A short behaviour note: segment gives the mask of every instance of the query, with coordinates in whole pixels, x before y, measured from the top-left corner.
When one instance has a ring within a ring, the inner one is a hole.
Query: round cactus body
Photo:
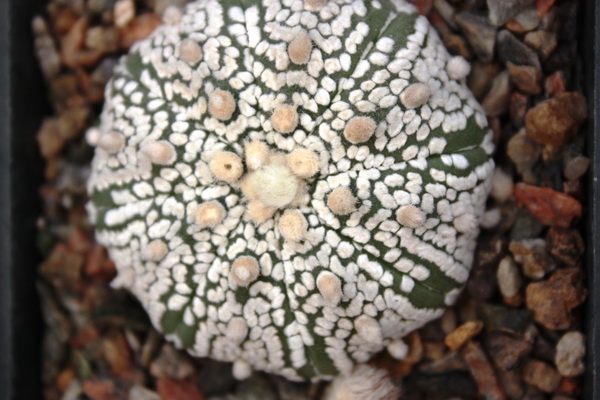
[[[180,14],[169,12],[169,21],[136,45],[121,61],[107,89],[105,107],[95,133],[97,148],[89,183],[90,215],[97,228],[97,240],[108,248],[119,274],[112,284],[131,290],[147,310],[154,325],[174,342],[194,355],[234,362],[234,373],[241,379],[255,369],[281,374],[290,379],[329,379],[385,348],[399,358],[407,350],[400,338],[438,316],[454,301],[467,280],[493,169],[491,136],[484,115],[463,82],[469,66],[462,59],[451,58],[427,20],[402,0],[207,0],[193,2]]]

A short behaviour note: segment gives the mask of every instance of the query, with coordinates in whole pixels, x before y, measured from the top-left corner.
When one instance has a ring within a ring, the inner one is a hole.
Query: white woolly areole
[[[266,205],[278,208],[282,208],[291,203],[296,196],[299,186],[299,180],[291,171],[287,166],[270,164],[257,171],[248,174],[247,183],[258,196],[262,203]]]
[[[468,233],[476,231],[478,227],[478,222],[476,216],[472,214],[462,214],[454,219],[453,224],[457,231],[461,233]]]
[[[125,138],[122,134],[115,132],[111,131],[103,134],[98,138],[97,145],[106,151],[111,154],[117,153],[123,149],[125,142]]]
[[[426,217],[424,212],[420,209],[413,205],[406,205],[399,208],[396,214],[397,220],[403,225],[412,228],[417,228],[421,226],[425,223]]]
[[[146,246],[145,251],[145,255],[146,259],[153,261],[159,261],[163,259],[168,252],[168,248],[165,243],[161,240],[157,239],[152,241]]]
[[[231,276],[233,280],[237,285],[242,286],[246,286],[255,280],[256,280],[260,272],[259,267],[257,260],[253,257],[249,256],[241,256],[236,259],[232,264],[231,269]]]
[[[247,336],[249,329],[247,324],[245,320],[241,317],[234,317],[228,322],[226,330],[226,335],[228,339],[235,343],[241,343]]]
[[[252,141],[254,142],[247,143],[245,147],[245,159],[247,167],[251,170],[257,170],[269,161],[269,149],[267,145],[263,142],[259,141]]]
[[[209,201],[203,203],[198,206],[195,212],[195,216],[196,222],[199,226],[204,227],[208,227],[212,228],[219,224],[224,218],[226,214],[226,211],[223,205],[217,201]]]
[[[470,64],[461,56],[453,56],[448,62],[446,68],[449,77],[452,79],[460,80],[464,78],[470,74],[471,68]]]
[[[302,239],[306,236],[308,225],[308,223],[300,211],[287,209],[280,218],[278,223],[279,231],[286,241],[294,242]]]
[[[175,160],[176,156],[175,150],[171,144],[165,141],[156,141],[145,144],[142,148],[141,152],[153,163],[159,165],[168,165],[172,164]]]
[[[179,57],[184,61],[190,65],[194,65],[198,63],[202,58],[202,51],[199,45],[193,40],[188,38],[181,41],[178,48],[179,52]]]
[[[426,103],[431,95],[431,90],[427,84],[421,83],[414,83],[409,86],[401,93],[400,98],[401,101],[404,106],[411,109],[419,107]]]
[[[373,318],[367,315],[363,314],[355,320],[354,324],[357,332],[366,342],[373,343],[381,343],[383,338],[381,328],[378,322]]]
[[[337,305],[340,301],[342,296],[342,292],[341,281],[338,276],[332,273],[327,271],[323,271],[318,275],[317,280],[317,287],[325,301],[333,305]]]
[[[351,372],[342,374],[334,379],[328,388],[324,396],[324,400],[394,400],[398,399],[400,392],[398,387],[394,385],[386,371],[369,366],[370,365],[362,364],[354,368]]]

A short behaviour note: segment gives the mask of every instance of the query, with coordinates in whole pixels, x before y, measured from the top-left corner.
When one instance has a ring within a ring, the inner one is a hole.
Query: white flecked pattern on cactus
[[[468,277],[493,167],[491,137],[484,115],[463,82],[450,79],[446,66],[450,57],[426,19],[401,0],[370,1],[350,0],[309,1],[297,0],[206,0],[190,3],[178,23],[160,26],[148,39],[138,42],[120,63],[108,87],[99,130],[101,135],[89,181],[90,215],[97,228],[97,240],[107,247],[119,270],[113,286],[128,288],[142,302],[155,326],[193,355],[234,362],[240,378],[247,376],[249,367],[280,374],[290,379],[328,379],[363,362],[387,346],[398,347],[398,339],[436,317],[456,298]]]

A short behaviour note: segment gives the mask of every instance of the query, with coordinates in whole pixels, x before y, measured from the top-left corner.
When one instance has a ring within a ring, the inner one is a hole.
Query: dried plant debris
[[[586,296],[584,264],[585,239],[578,229],[587,204],[582,203],[582,182],[589,167],[581,127],[588,113],[575,73],[577,1],[411,1],[427,17],[452,55],[468,60],[454,59],[449,76],[465,80],[483,105],[494,134],[496,168],[491,183],[492,195],[479,222],[483,229],[474,258],[472,279],[455,307],[402,340],[391,342],[368,362],[375,368],[359,367],[339,376],[333,384],[295,383],[275,375],[253,372],[248,363],[229,364],[190,356],[168,344],[153,328],[142,307],[125,292],[110,286],[118,271],[105,249],[97,243],[85,209],[92,151],[87,143],[95,143],[113,157],[131,144],[117,135],[99,135],[103,128],[89,129],[98,119],[106,86],[119,59],[135,41],[146,38],[161,22],[175,28],[184,19],[187,0],[107,1],[54,0],[32,23],[36,48],[55,114],[47,118],[37,136],[45,160],[47,181],[40,190],[46,212],[40,220],[39,247],[48,258],[40,268],[44,318],[47,324],[44,358],[45,397],[49,399],[248,399],[322,399],[344,391],[343,380],[359,372],[347,385],[359,383],[377,397],[415,399],[473,398],[479,395],[494,398],[576,399],[581,396],[586,351],[580,306]],[[312,112],[303,106],[324,94],[272,98],[252,116],[243,114],[257,106],[243,102],[235,85],[217,86],[204,97],[204,114],[214,129],[231,125],[242,116],[260,118],[254,130],[272,132],[270,139],[252,136],[238,146],[213,146],[211,159],[200,160],[202,173],[214,190],[236,194],[240,223],[255,227],[255,234],[276,237],[283,250],[305,246],[305,253],[320,248],[308,241],[317,226],[302,201],[315,201],[316,182],[333,168],[348,175],[356,165],[379,170],[383,162],[374,158],[369,167],[358,153],[328,154],[315,141],[297,148],[292,144],[308,140],[307,125],[328,108],[321,104]],[[352,98],[363,107],[373,104],[376,110],[331,110],[329,135],[337,132],[340,144],[317,137],[327,145],[369,149],[365,156],[381,153],[382,97],[373,97],[381,77],[363,75],[362,98]],[[338,220],[337,230],[360,226],[357,216],[385,180],[365,180],[372,190],[361,196],[360,187],[331,181],[318,200],[330,218],[321,223],[324,231]],[[285,42],[281,49],[265,57],[275,74],[285,71],[309,71],[314,68],[315,30],[323,40],[336,35],[319,24],[270,41],[269,47]],[[189,210],[189,223],[200,231],[215,232],[231,217],[232,205],[216,196]],[[212,52],[203,45],[208,38],[192,37],[167,56],[179,57],[184,69],[195,71],[214,57],[244,57],[225,52],[229,42]],[[329,304],[344,304],[344,276],[325,270],[315,276],[313,292]],[[417,114],[436,97],[434,88],[409,86],[394,94],[397,108]],[[141,153],[157,172],[167,169],[178,145],[165,136]],[[403,203],[382,218],[411,229],[430,218]],[[231,285],[261,281],[262,269],[256,270],[252,259],[239,260]],[[172,250],[169,242],[159,237],[139,254],[156,263]],[[309,0],[300,9],[326,17],[329,25],[342,11],[329,14],[326,0]],[[287,182],[282,192],[256,191],[272,183],[272,175]],[[353,255],[380,250],[367,240]],[[315,85],[327,92],[330,82],[321,77]],[[334,73],[333,85],[341,85],[343,72]],[[218,152],[228,168],[211,160]],[[368,238],[374,237],[381,225],[369,230]],[[344,252],[344,246],[333,246],[331,251]],[[389,209],[384,200],[376,208]],[[377,330],[367,330],[378,341]],[[275,174],[260,174],[266,167]],[[248,379],[236,382],[234,374]],[[280,25],[292,15],[281,16]],[[409,129],[407,122],[397,136]],[[242,337],[242,323],[235,330]],[[251,85],[240,77],[239,85]],[[385,49],[372,48],[385,56]],[[346,158],[351,165],[336,162]]]

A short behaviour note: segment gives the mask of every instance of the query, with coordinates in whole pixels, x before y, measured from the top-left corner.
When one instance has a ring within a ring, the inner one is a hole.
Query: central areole
[[[245,178],[246,184],[250,191],[257,194],[258,199],[266,205],[278,208],[283,208],[289,205],[297,195],[300,184],[299,180],[286,165],[270,164],[256,171],[249,173]]]

